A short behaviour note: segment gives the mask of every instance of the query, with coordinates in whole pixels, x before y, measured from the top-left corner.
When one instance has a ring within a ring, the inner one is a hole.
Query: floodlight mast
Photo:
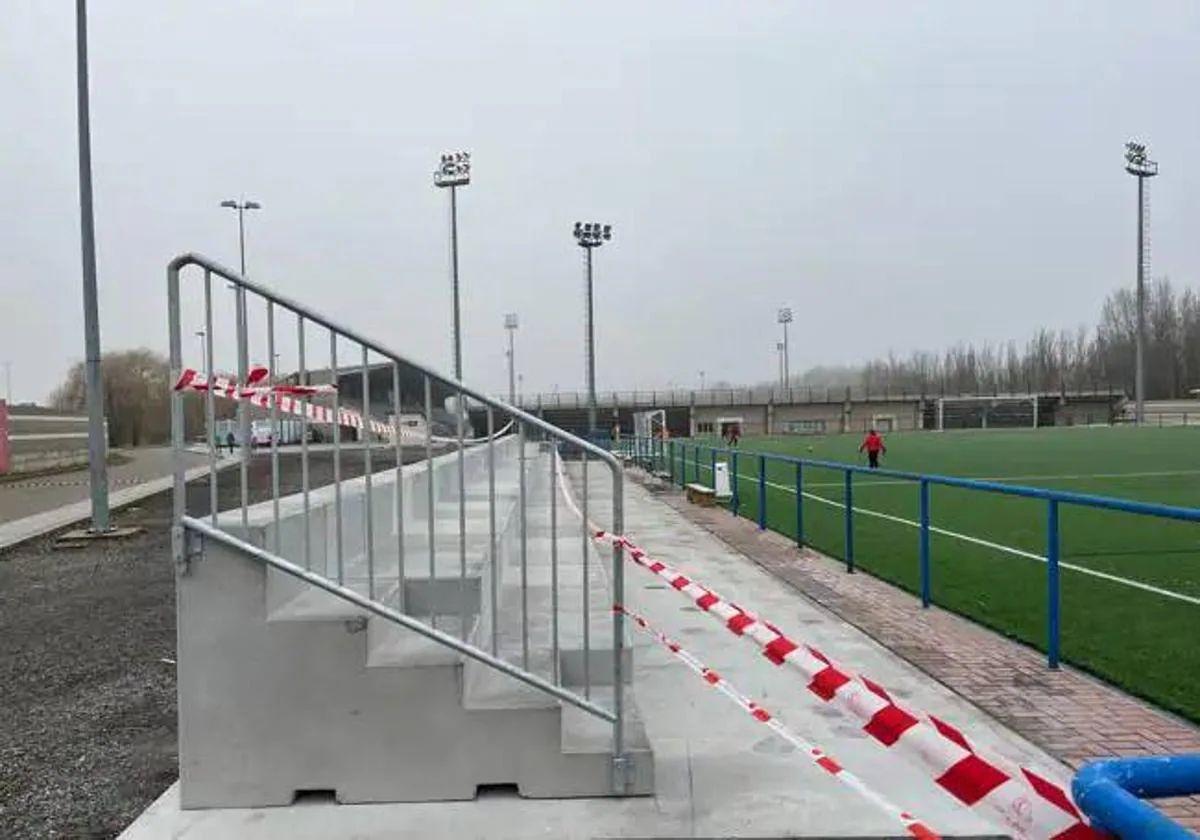
[[[457,225],[457,188],[470,184],[470,153],[463,151],[442,154],[438,168],[433,172],[434,185],[439,188],[448,188],[450,193],[450,243],[453,305],[453,347],[455,376],[457,380],[462,381],[462,363],[460,293],[458,270]]]
[[[585,330],[588,400],[588,425],[589,437],[594,438],[597,430],[597,412],[595,388],[595,362],[594,339],[592,251],[612,239],[612,225],[593,222],[575,222],[573,234],[579,246],[584,249],[586,257],[586,326]]]
[[[1125,170],[1137,178],[1138,188],[1137,274],[1136,297],[1137,321],[1135,375],[1135,406],[1137,425],[1145,423],[1145,369],[1144,358],[1145,336],[1145,252],[1144,248],[1145,228],[1145,179],[1158,175],[1158,163],[1148,158],[1145,144],[1129,141],[1125,148]]]
[[[777,316],[777,320],[783,327],[783,340],[782,344],[783,362],[783,376],[782,385],[786,389],[790,381],[790,365],[788,341],[788,324],[792,322],[793,318],[793,314],[790,307],[783,307],[778,310]]]
[[[510,404],[516,405],[517,395],[515,375],[515,333],[518,327],[518,313],[507,313],[504,318],[504,327],[508,333],[509,345],[507,353],[508,359],[509,397]]]

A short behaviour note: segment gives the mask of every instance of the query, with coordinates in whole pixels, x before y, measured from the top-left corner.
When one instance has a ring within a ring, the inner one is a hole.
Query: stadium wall
[[[34,406],[6,406],[0,413],[5,415],[0,421],[0,473],[25,473],[82,466],[88,463],[87,417]]]

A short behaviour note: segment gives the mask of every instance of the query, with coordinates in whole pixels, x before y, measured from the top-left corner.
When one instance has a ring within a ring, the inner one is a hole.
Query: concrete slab
[[[537,801],[486,795],[473,802],[364,805],[306,804],[280,808],[180,811],[177,787],[171,789],[121,836],[127,840],[192,836],[263,839],[353,836],[360,838],[686,836],[768,837],[801,836],[853,837],[902,835],[902,826],[817,768],[698,679],[652,641],[636,636],[635,689],[645,730],[656,756],[656,794],[653,798]],[[1067,772],[1048,756],[866,636],[787,587],[711,535],[692,525],[641,487],[629,484],[626,490],[627,531],[651,553],[826,651],[830,655],[881,682],[907,703],[945,718],[986,748],[1032,766]],[[769,665],[749,644],[735,637],[641,568],[626,568],[626,600],[737,686],[871,785],[945,835],[992,836],[1000,833],[980,816],[962,807],[930,780],[864,735],[856,724],[812,698],[793,673]],[[602,475],[592,480],[592,499],[602,503],[605,489]]]

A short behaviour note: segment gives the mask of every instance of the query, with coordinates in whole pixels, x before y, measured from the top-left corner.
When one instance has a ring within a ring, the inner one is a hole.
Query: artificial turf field
[[[1061,649],[1063,659],[1200,723],[1200,524],[1062,504],[1060,508],[1061,584]],[[911,432],[888,435],[884,468],[976,478],[1200,508],[1200,428],[1088,428],[1002,431]],[[933,602],[1044,650],[1047,631],[1046,563],[1046,502],[934,485],[931,492],[931,579]],[[854,559],[857,567],[914,592],[919,591],[918,540],[918,486],[915,482],[856,474],[853,480]],[[758,517],[758,451],[864,465],[857,436],[743,438],[737,458],[739,515]],[[830,556],[844,558],[843,472],[807,465],[803,468],[804,542]],[[795,465],[767,459],[766,526],[792,537],[796,535]],[[687,479],[711,484],[711,453],[694,454],[695,444],[723,446],[718,439],[675,440],[687,448]]]

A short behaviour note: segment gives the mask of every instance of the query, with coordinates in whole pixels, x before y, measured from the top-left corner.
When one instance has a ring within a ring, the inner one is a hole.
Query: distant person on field
[[[233,432],[229,431],[226,437],[226,441],[229,451],[231,455],[234,453],[236,440]]]
[[[730,447],[737,447],[740,436],[740,425],[735,423],[728,425],[728,442]]]
[[[881,453],[886,453],[886,448],[883,438],[879,435],[875,429],[870,429],[864,439],[859,449],[859,453],[866,451],[870,468],[875,469],[879,467],[879,457]]]

